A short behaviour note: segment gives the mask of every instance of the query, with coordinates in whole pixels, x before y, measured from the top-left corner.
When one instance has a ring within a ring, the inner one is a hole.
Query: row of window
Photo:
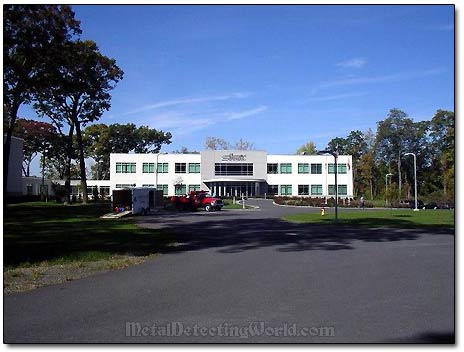
[[[292,163],[279,163],[281,164],[273,163],[267,163],[267,174],[292,174]],[[322,174],[322,163],[298,163],[298,174]],[[347,174],[347,164],[337,164],[338,174]],[[332,163],[327,164],[328,170],[328,174],[335,174],[335,165],[336,164]]]
[[[218,176],[253,176],[253,163],[215,163],[215,175]]]
[[[215,163],[215,176],[253,176],[253,163]],[[292,174],[292,163],[267,163],[267,174]],[[322,163],[298,163],[298,174],[322,174]],[[136,162],[131,162],[127,163],[121,162],[116,162],[116,173],[136,173]],[[155,173],[155,163],[142,163],[142,173]],[[187,163],[175,163],[175,173],[187,173]],[[200,173],[200,163],[188,163],[188,173]],[[168,163],[158,163],[156,173],[168,173]],[[337,164],[337,174],[347,174],[347,164],[341,163],[343,164]],[[335,163],[331,163],[327,164],[327,174],[335,174]]]
[[[298,185],[298,195],[306,195],[319,196],[323,195],[323,186],[320,184],[313,185]],[[292,185],[280,185],[280,193],[279,190],[279,185],[268,185],[268,194],[279,194],[283,196],[289,196],[293,194]],[[347,185],[338,185],[338,196],[347,195]],[[335,195],[335,185],[328,185],[328,195]]]
[[[116,173],[136,173],[136,163],[132,162],[127,163],[121,162],[116,162]],[[142,163],[142,173],[155,173],[156,167],[155,163]],[[175,163],[175,173],[187,173],[187,163]],[[200,163],[188,163],[188,173],[200,173]],[[157,168],[157,173],[168,173],[169,171],[168,163],[158,163]]]
[[[200,191],[201,189],[199,184],[192,184],[190,185],[179,185],[175,185],[175,195],[184,195],[193,191]],[[164,195],[168,195],[168,185],[166,184],[158,184],[157,188],[158,190],[162,190]],[[116,188],[130,188],[135,186],[136,185],[130,184],[116,184]],[[142,187],[155,187],[155,184],[143,184]]]

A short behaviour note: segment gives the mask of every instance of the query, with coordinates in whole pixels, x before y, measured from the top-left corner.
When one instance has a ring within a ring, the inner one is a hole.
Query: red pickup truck
[[[184,196],[175,196],[171,197],[171,202],[176,209],[188,210],[195,210],[198,208],[204,208],[208,212],[214,210],[221,210],[224,205],[222,199],[210,196],[206,191],[194,191]]]

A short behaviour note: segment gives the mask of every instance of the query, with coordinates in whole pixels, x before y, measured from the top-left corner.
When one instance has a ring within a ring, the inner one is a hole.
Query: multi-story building
[[[111,190],[128,187],[155,187],[162,190],[165,195],[179,195],[198,190],[207,190],[218,196],[257,196],[270,195],[322,197],[333,197],[335,193],[335,170],[334,157],[330,155],[269,155],[263,151],[211,150],[207,150],[197,154],[110,154],[110,184]],[[337,157],[338,170],[337,175],[338,193],[339,197],[353,197],[353,186],[352,159],[351,155],[341,155]]]

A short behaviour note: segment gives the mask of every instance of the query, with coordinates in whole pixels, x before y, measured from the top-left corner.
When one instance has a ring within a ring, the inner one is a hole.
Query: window
[[[347,195],[347,185],[338,185],[338,196],[343,195]],[[335,185],[328,185],[328,194],[331,195],[335,195]]]
[[[335,185],[328,185],[328,195],[335,195]]]
[[[215,163],[215,175],[218,176],[253,176],[253,163]]]
[[[26,187],[26,194],[28,195],[32,195],[33,193],[33,184],[27,184]]]
[[[44,185],[40,185],[41,194],[48,195],[48,185],[46,184],[42,184]]]
[[[142,184],[142,187],[150,187],[148,188],[154,187],[154,184]]]
[[[347,185],[338,185],[338,194],[341,195],[347,195]]]
[[[277,195],[278,193],[278,185],[268,185],[268,194],[271,195]]]
[[[298,195],[309,195],[309,185],[298,185]]]
[[[309,164],[307,163],[299,163],[298,166],[298,173],[301,174],[309,174]]]
[[[116,188],[130,188],[135,187],[135,184],[116,184]]]
[[[347,172],[347,164],[337,164],[338,172],[336,173],[341,174],[346,174]],[[335,164],[333,163],[329,163],[328,166],[328,173],[330,174],[334,174],[335,172]]]
[[[311,185],[311,195],[320,195],[324,194],[322,192],[322,185]]]
[[[175,163],[175,173],[186,173],[186,163]]]
[[[154,173],[155,171],[155,164],[153,163],[143,163],[142,172],[145,173]]]
[[[292,195],[292,185],[281,185],[281,195],[285,196],[286,195]]]
[[[189,163],[189,173],[200,173],[200,163]]]
[[[284,163],[280,164],[280,173],[283,174],[291,174],[292,172],[292,167],[291,163]]]
[[[158,163],[157,168],[157,172],[160,173],[168,173],[168,163]]]
[[[168,194],[168,185],[166,184],[160,184],[159,186],[158,184],[157,190],[161,190],[163,192],[163,196],[167,196]]]
[[[189,192],[200,191],[200,185],[189,185]]]
[[[179,196],[187,194],[186,193],[186,185],[175,185],[175,195]]]
[[[318,163],[319,164],[311,164],[311,174],[322,174],[322,164]]]
[[[102,197],[103,198],[109,195],[110,195],[110,187],[108,186],[100,186],[100,194]]]
[[[117,162],[116,165],[116,173],[136,173],[136,163],[127,163]]]
[[[267,173],[270,174],[278,174],[278,164],[276,163],[268,163],[267,166]]]

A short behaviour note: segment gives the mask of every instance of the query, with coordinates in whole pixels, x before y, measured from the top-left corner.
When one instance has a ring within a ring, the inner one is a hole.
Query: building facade
[[[286,196],[331,197],[335,196],[335,172],[334,157],[330,155],[269,155],[264,151],[210,150],[206,150],[198,154],[110,154],[110,186],[111,190],[129,187],[155,187],[162,190],[168,196],[185,194],[191,191],[202,190],[207,190],[214,195],[223,197],[258,196],[272,196],[277,195]],[[337,173],[338,195],[343,198],[353,198],[353,186],[352,159],[351,155],[339,155],[337,161]]]
[[[10,154],[9,159],[7,181],[7,191],[4,190],[5,194],[13,197],[17,196],[21,196],[23,192],[22,187],[22,172],[23,150],[23,139],[12,136],[11,141]],[[7,137],[4,135],[4,144]]]

